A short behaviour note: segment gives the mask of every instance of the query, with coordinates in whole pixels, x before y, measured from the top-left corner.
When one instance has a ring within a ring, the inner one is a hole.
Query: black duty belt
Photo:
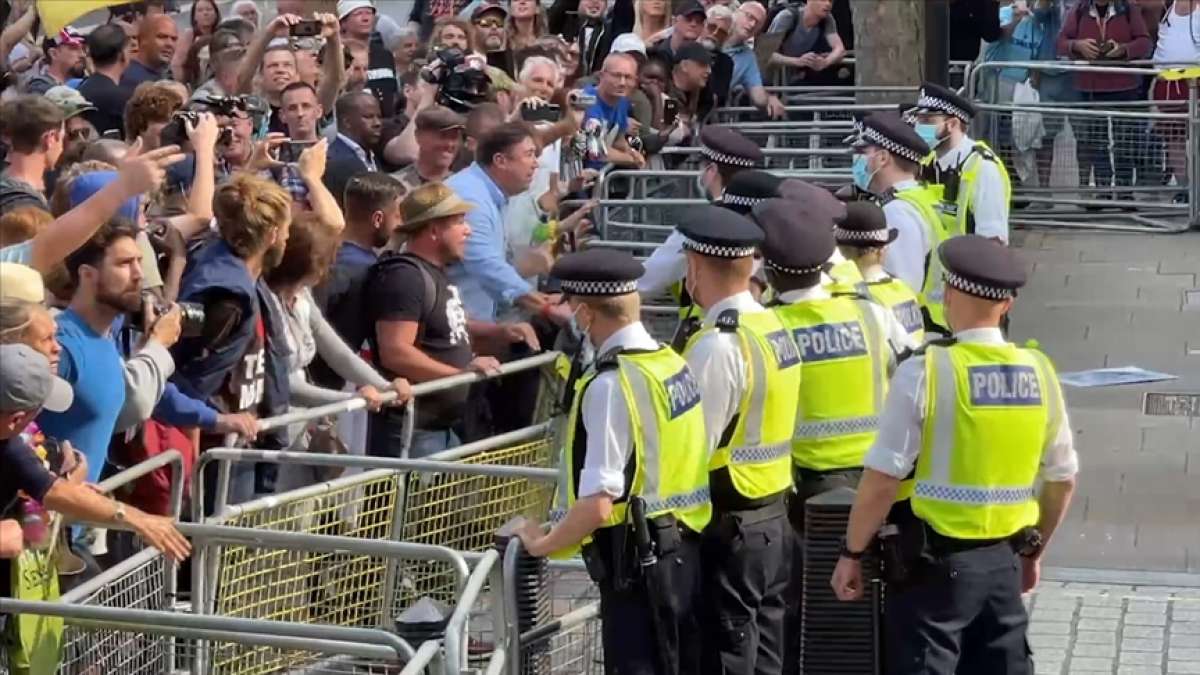
[[[793,479],[796,483],[820,480],[832,475],[854,472],[861,472],[864,468],[860,466],[823,470],[810,469],[793,465]]]

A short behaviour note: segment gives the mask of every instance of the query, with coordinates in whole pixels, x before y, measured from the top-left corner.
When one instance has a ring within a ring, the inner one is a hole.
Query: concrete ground
[[[1143,416],[1142,401],[1144,392],[1200,391],[1200,291],[1190,296],[1184,292],[1200,288],[1200,232],[1177,235],[1090,233],[1055,230],[1014,232],[1014,241],[1031,268],[1030,284],[1018,299],[1012,318],[1012,336],[1017,343],[1035,337],[1061,372],[1132,365],[1180,376],[1176,381],[1089,389],[1064,388],[1081,465],[1075,502],[1048,555],[1047,564],[1066,567],[1200,573],[1200,488],[1200,419]]]

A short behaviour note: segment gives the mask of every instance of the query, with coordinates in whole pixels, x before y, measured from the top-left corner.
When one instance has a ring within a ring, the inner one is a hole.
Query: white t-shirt
[[[1155,63],[1170,63],[1179,64],[1200,62],[1200,45],[1195,38],[1200,38],[1200,12],[1194,4],[1191,13],[1186,16],[1180,16],[1172,6],[1164,20],[1160,25],[1157,44],[1153,56]]]

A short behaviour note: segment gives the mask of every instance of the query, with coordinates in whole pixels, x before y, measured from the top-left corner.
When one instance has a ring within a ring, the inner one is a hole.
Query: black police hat
[[[738,167],[751,168],[761,165],[764,160],[764,155],[758,145],[739,132],[727,126],[715,125],[706,125],[701,128],[699,137],[701,148],[701,155],[714,163]]]
[[[930,152],[928,144],[896,113],[887,111],[871,114],[861,121],[855,123],[856,134],[848,138],[853,147],[878,146],[900,157],[919,164]]]
[[[753,217],[765,233],[765,241],[762,247],[765,264],[768,268],[784,274],[803,275],[821,271],[835,249],[832,220],[810,218],[804,210],[798,208],[796,201],[781,199],[771,199],[754,206]]]
[[[887,227],[885,215],[879,206],[869,201],[855,201],[846,205],[846,217],[834,229],[834,236],[838,245],[850,245],[864,248],[885,246],[897,238],[899,230]]]
[[[938,247],[938,254],[944,268],[943,277],[948,286],[974,296],[990,300],[999,301],[1014,297],[1018,289],[1025,285],[1027,278],[1024,266],[1013,250],[998,241],[972,234],[949,238]]]
[[[722,195],[718,201],[719,205],[742,215],[748,215],[754,206],[765,200],[780,197],[779,189],[784,179],[765,171],[759,170],[747,170],[736,173],[725,187]]]
[[[780,196],[784,199],[799,202],[806,218],[821,223],[827,223],[831,229],[846,217],[846,205],[827,189],[803,180],[790,178],[782,181],[778,191]]]
[[[705,205],[686,209],[682,214],[677,229],[684,237],[683,248],[710,257],[733,259],[751,256],[763,242],[764,234],[761,228],[747,217],[728,209],[712,205]]]
[[[550,272],[551,276],[560,280],[562,292],[570,295],[600,297],[618,296],[636,292],[638,279],[644,274],[644,267],[627,252],[604,248],[593,248],[565,255],[556,262]]]
[[[941,85],[927,82],[922,84],[918,96],[915,112],[924,113],[947,114],[958,118],[968,124],[978,111],[976,107],[968,99]]]

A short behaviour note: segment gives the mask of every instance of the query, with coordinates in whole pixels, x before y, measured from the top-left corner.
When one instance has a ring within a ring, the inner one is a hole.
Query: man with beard
[[[511,51],[507,49],[507,23],[508,12],[504,5],[492,0],[484,0],[472,11],[471,20],[475,28],[479,44],[487,57],[488,65],[504,71],[511,77],[516,77],[515,61]]]
[[[499,324],[469,319],[458,290],[447,275],[447,266],[464,260],[472,230],[465,216],[477,208],[460,198],[444,183],[428,183],[410,192],[400,205],[401,225],[397,232],[405,237],[406,252],[385,257],[369,270],[363,296],[373,363],[387,377],[404,377],[418,383],[467,372],[493,372],[500,366],[492,356],[476,356],[471,341],[526,343],[533,349],[540,348],[529,324]],[[453,427],[463,419],[468,389],[458,388],[421,399],[408,456],[422,458],[460,443]],[[371,416],[368,453],[377,456],[398,456],[403,447],[403,411],[392,407]]]
[[[59,315],[57,338],[62,348],[58,369],[59,375],[75,389],[75,400],[68,410],[60,413],[45,412],[37,420],[47,435],[68,442],[86,456],[89,469],[88,482],[98,481],[106,459],[110,440],[126,396],[123,361],[113,338],[114,321],[123,314],[140,310],[142,302],[142,253],[136,241],[137,229],[126,219],[114,219],[105,225],[83,246],[67,257],[66,268],[75,289],[69,307]]]
[[[288,407],[287,352],[283,315],[261,276],[281,261],[291,222],[290,198],[283,188],[257,176],[237,174],[217,190],[213,205],[220,237],[193,253],[181,284],[180,300],[204,306],[205,320],[200,336],[181,339],[173,351],[178,368],[172,380],[188,397],[205,401],[222,413],[247,413],[260,417],[280,414]],[[229,496],[230,504],[246,500],[256,491],[254,465],[234,466]],[[279,449],[286,445],[286,429],[264,434],[255,446]],[[224,443],[220,435],[201,435],[201,448],[210,448]],[[259,490],[269,488],[260,481]],[[211,502],[204,505],[211,512]]]
[[[174,56],[178,37],[178,30],[172,18],[162,14],[146,17],[141,23],[138,33],[136,58],[131,61],[121,77],[121,86],[130,93],[140,84],[147,81],[156,81],[167,77],[168,68]]]
[[[616,0],[609,17],[604,18],[609,6],[607,0],[557,0],[548,11],[548,24],[551,32],[560,34],[566,41],[576,43],[580,55],[578,72],[573,75],[579,77],[590,75],[601,68],[610,52],[612,43],[618,35],[633,31],[635,20],[634,3],[630,0]],[[568,81],[575,79],[568,74]]]
[[[364,320],[365,312],[361,301],[363,282],[368,270],[378,259],[376,251],[386,245],[401,222],[399,206],[405,189],[395,178],[381,173],[363,173],[350,178],[345,188],[343,209],[346,224],[334,263],[322,283],[313,289],[313,295],[324,316],[347,344],[356,349],[363,344],[371,330]],[[343,385],[341,379],[318,356],[309,369],[314,381],[322,387],[338,389]]]
[[[39,73],[28,80],[25,86],[25,93],[43,95],[52,87],[65,84],[69,79],[85,77],[84,37],[68,26],[53,37],[46,37],[43,41],[43,48],[46,58],[46,65]]]

